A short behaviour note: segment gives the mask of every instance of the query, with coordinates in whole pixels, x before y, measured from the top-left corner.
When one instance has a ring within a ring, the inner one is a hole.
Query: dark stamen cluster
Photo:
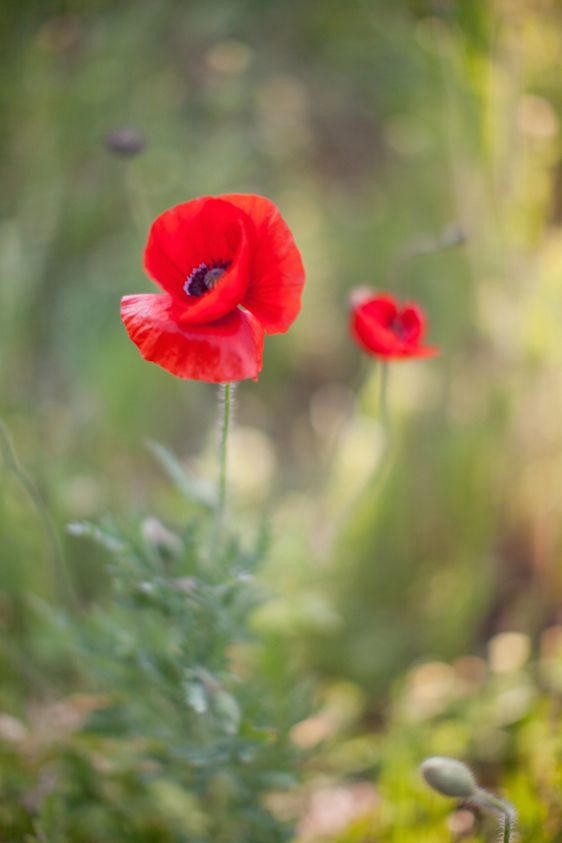
[[[214,287],[219,279],[223,275],[230,265],[230,261],[218,261],[209,265],[204,262],[200,263],[188,276],[184,285],[184,290],[187,295],[195,297],[199,297],[203,295]]]
[[[394,317],[388,326],[393,333],[400,339],[404,339],[405,333],[404,326],[402,322],[398,317]]]

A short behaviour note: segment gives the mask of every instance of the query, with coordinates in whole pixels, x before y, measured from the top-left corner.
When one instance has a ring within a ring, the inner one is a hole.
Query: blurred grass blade
[[[35,485],[23,469],[20,463],[8,429],[3,420],[0,418],[0,455],[4,464],[16,479],[30,500],[43,523],[46,535],[49,542],[58,580],[62,585],[62,594],[72,603],[75,599],[75,593],[73,581],[67,563],[56,525],[49,510],[46,506],[41,495]]]
[[[217,493],[213,485],[197,477],[187,470],[169,450],[159,443],[149,440],[147,444],[151,452],[155,456],[178,489],[188,501],[202,505],[210,509],[216,508],[218,499]]]

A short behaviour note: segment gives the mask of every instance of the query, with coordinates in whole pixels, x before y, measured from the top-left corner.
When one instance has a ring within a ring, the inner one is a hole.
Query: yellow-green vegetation
[[[480,785],[515,804],[518,815],[516,840],[550,841],[562,839],[560,784],[562,629],[554,626],[545,631],[538,652],[532,653],[529,639],[523,634],[503,633],[492,638],[486,657],[461,657],[453,663],[428,662],[417,665],[397,685],[383,714],[372,711],[373,698],[358,692],[356,686],[340,683],[327,689],[317,713],[294,729],[294,740],[312,754],[306,795],[296,804],[301,812],[300,826],[304,839],[335,839],[339,841],[466,840],[497,840],[498,819],[472,807],[470,799],[453,801],[431,792],[419,772],[419,766],[428,756],[453,756],[469,763]],[[368,721],[369,730],[357,725]],[[339,800],[340,812],[332,808]]]

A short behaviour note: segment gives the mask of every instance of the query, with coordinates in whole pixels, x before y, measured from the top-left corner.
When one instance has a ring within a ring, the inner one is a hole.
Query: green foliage
[[[206,507],[177,534],[152,517],[122,529],[110,521],[100,526],[84,523],[71,524],[71,533],[98,541],[110,554],[114,599],[94,607],[78,619],[55,612],[44,604],[39,607],[59,660],[65,651],[74,663],[84,695],[61,705],[60,717],[70,721],[69,734],[57,738],[49,751],[41,753],[35,773],[39,793],[34,811],[26,810],[30,792],[29,769],[18,780],[11,773],[9,789],[16,795],[1,828],[6,831],[19,819],[34,813],[38,841],[143,841],[268,843],[287,839],[288,829],[271,815],[264,803],[265,794],[295,785],[296,757],[288,737],[301,706],[287,659],[252,634],[250,616],[267,598],[255,575],[267,546],[259,536],[255,548],[243,548],[238,538],[232,536],[217,544],[215,510]],[[177,479],[183,470],[168,452],[161,451]],[[41,793],[41,780],[51,776],[51,784]]]
[[[426,662],[415,666],[396,684],[385,708],[373,710],[373,700],[365,695],[350,718],[351,687],[341,685],[328,688],[320,715],[339,727],[316,748],[309,786],[314,793],[334,781],[352,797],[358,782],[372,786],[371,806],[357,804],[328,836],[340,843],[353,843],[365,839],[391,843],[458,841],[467,840],[494,843],[498,838],[498,817],[478,806],[478,799],[454,800],[432,793],[418,772],[421,762],[431,756],[452,755],[470,765],[480,786],[512,804],[517,811],[516,840],[522,843],[551,843],[562,840],[561,777],[559,755],[562,744],[562,729],[559,715],[562,696],[562,629],[554,626],[547,631],[531,658],[529,640],[525,635],[509,633],[498,635],[490,641],[488,658],[469,656],[452,663]]]

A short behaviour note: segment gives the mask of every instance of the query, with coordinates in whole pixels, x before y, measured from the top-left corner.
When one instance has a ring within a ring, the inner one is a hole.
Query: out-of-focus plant
[[[69,753],[57,762],[57,785],[41,810],[40,825],[48,839],[60,825],[69,840],[104,839],[121,833],[120,839],[150,840],[156,834],[173,841],[264,841],[285,839],[287,832],[264,806],[264,795],[271,790],[283,789],[295,783],[295,757],[287,736],[300,710],[288,671],[250,630],[249,618],[266,597],[254,576],[268,545],[261,534],[252,548],[243,548],[238,540],[230,535],[219,549],[212,541],[217,508],[201,505],[201,513],[178,534],[151,517],[130,530],[76,523],[70,528],[75,535],[87,535],[103,544],[110,553],[116,603],[93,610],[85,622],[64,624],[60,629],[99,696],[99,703],[84,724]],[[131,799],[142,808],[132,811]],[[183,469],[175,463],[176,477]]]
[[[421,773],[427,784],[437,792],[444,796],[460,800],[467,807],[490,813],[499,818],[500,836],[503,843],[513,843],[516,821],[516,810],[510,803],[479,787],[472,773],[466,765],[455,759],[436,756],[427,759],[423,762],[420,768]]]
[[[109,555],[115,600],[95,608],[78,621],[40,605],[39,609],[61,655],[65,651],[74,661],[84,693],[35,710],[30,730],[5,716],[0,723],[0,743],[12,768],[7,785],[13,798],[0,812],[1,830],[23,840],[26,832],[38,841],[195,841],[282,841],[290,836],[286,824],[274,818],[264,803],[267,792],[293,787],[298,767],[289,731],[301,714],[303,697],[282,647],[268,646],[251,631],[250,617],[267,596],[254,575],[269,545],[264,532],[259,532],[253,547],[245,547],[229,533],[218,547],[213,540],[217,506],[197,491],[182,467],[166,452],[165,463],[199,512],[177,533],[152,516],[130,525],[74,523],[69,532],[98,541]]]
[[[426,660],[412,667],[392,689],[386,707],[378,707],[377,700],[353,684],[340,682],[326,686],[315,714],[298,725],[293,733],[296,743],[308,749],[307,784],[298,829],[303,840],[334,840],[340,843],[354,843],[362,837],[388,843],[423,839],[435,843],[448,839],[457,843],[466,840],[498,840],[499,812],[512,814],[506,799],[517,808],[517,829],[507,827],[514,840],[550,843],[562,835],[559,752],[562,745],[562,731],[559,714],[562,688],[562,626],[548,627],[535,649],[527,635],[507,631],[489,639],[486,657],[467,655],[451,663]],[[453,806],[430,791],[416,772],[424,758],[455,755],[466,760],[474,774],[464,773],[453,782],[459,801]],[[487,807],[468,797],[475,779],[488,793]],[[496,794],[503,804],[489,805]]]

